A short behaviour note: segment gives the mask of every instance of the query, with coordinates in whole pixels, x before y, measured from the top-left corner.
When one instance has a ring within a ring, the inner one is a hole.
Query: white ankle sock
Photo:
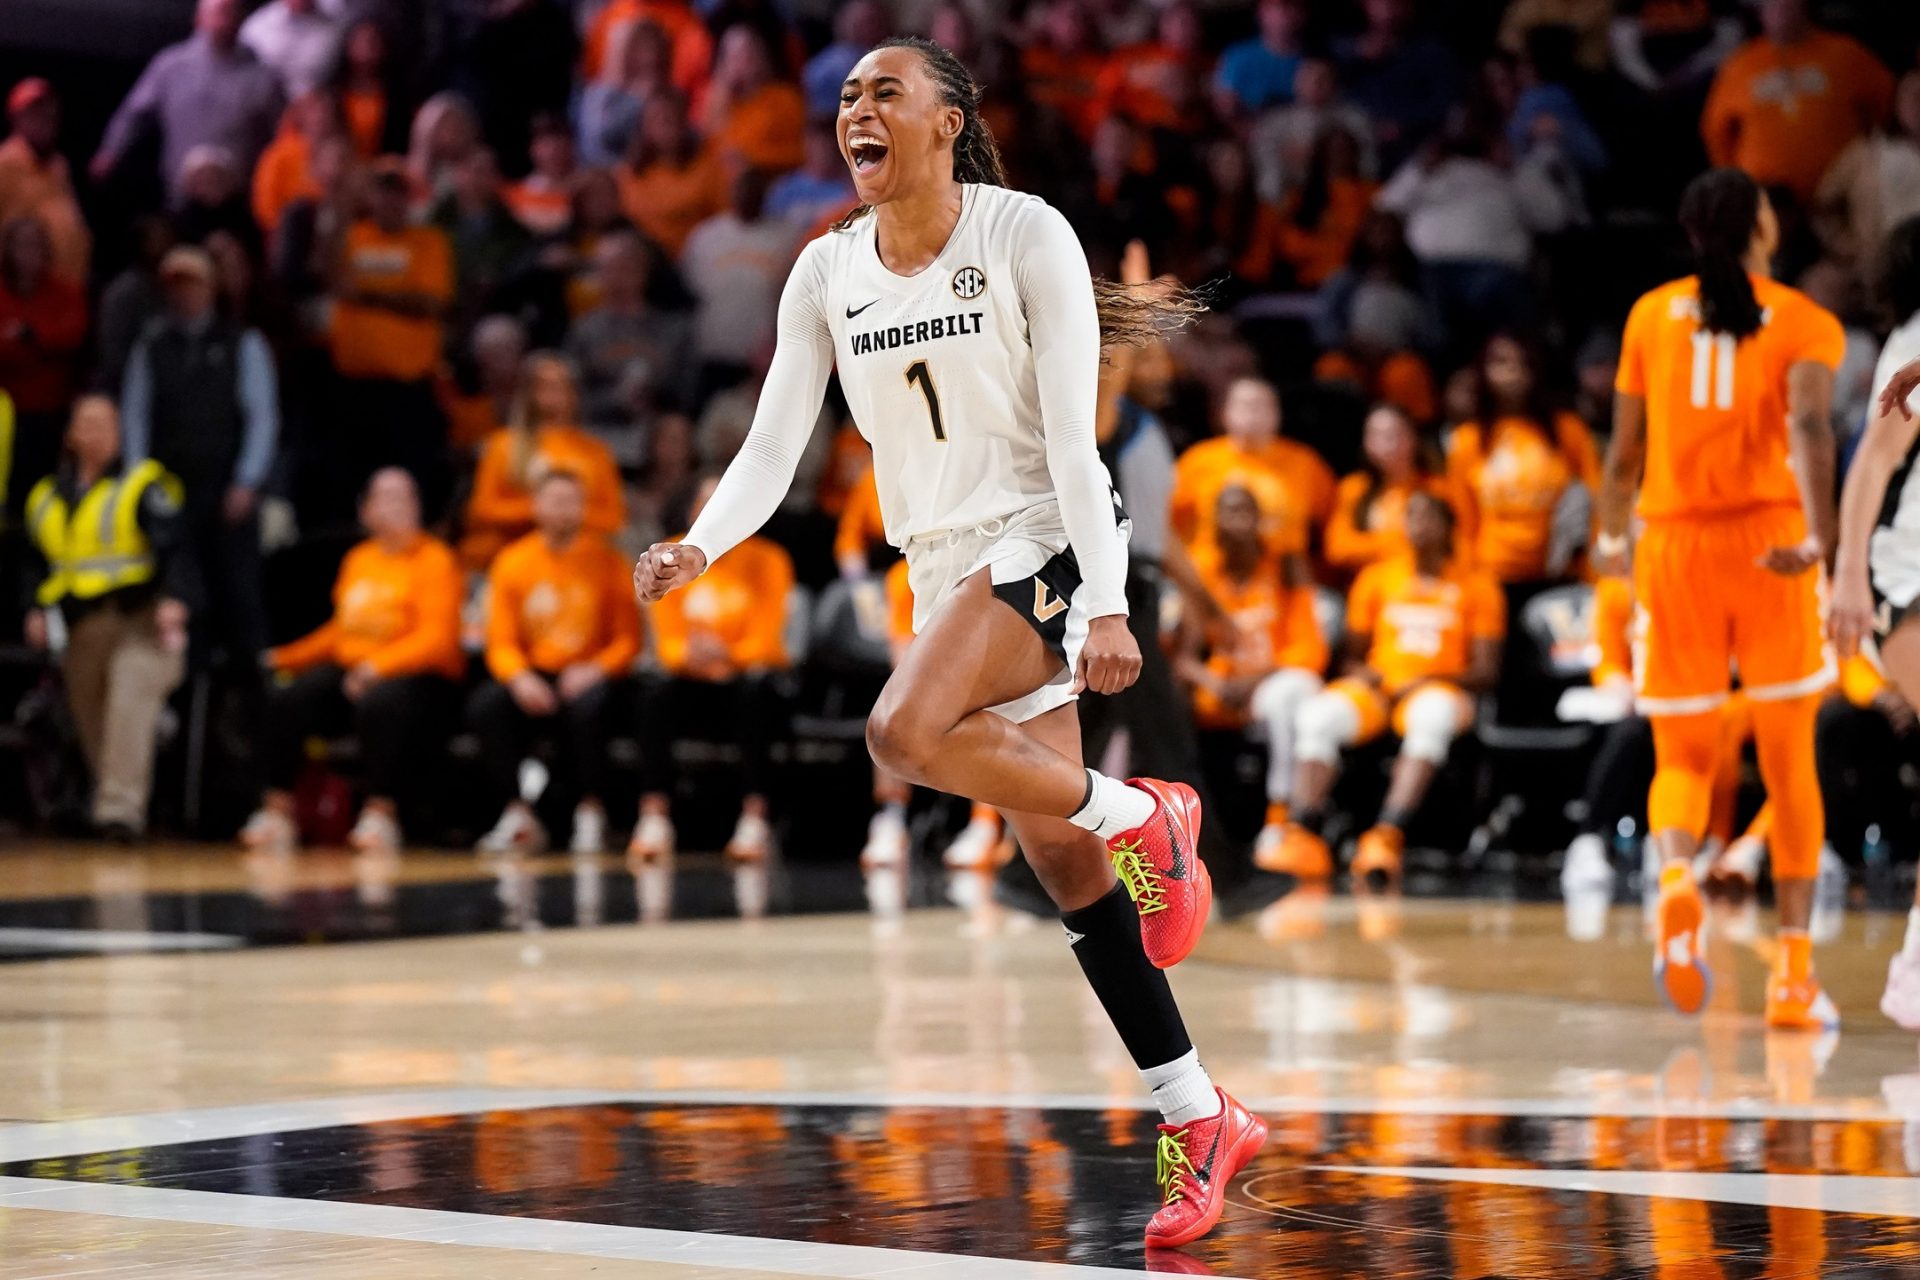
[[[1197,1049],[1190,1049],[1188,1053],[1169,1063],[1156,1067],[1142,1069],[1141,1074],[1167,1124],[1179,1127],[1219,1114],[1221,1107],[1218,1093],[1205,1068],[1200,1064]]]
[[[1087,801],[1080,810],[1067,819],[1075,825],[1093,832],[1104,840],[1141,826],[1152,816],[1157,802],[1150,794],[1090,769],[1087,773],[1090,785]]]
[[[1910,957],[1920,956],[1920,904],[1910,909],[1902,951]]]

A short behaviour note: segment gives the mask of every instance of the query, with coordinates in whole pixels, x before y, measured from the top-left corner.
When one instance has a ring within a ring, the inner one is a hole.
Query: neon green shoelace
[[[1184,1141],[1188,1131],[1184,1129],[1174,1133],[1164,1133],[1159,1137],[1156,1156],[1156,1180],[1163,1194],[1163,1204],[1170,1204],[1185,1194],[1187,1189],[1187,1176],[1196,1174],[1185,1150]]]
[[[1150,915],[1166,909],[1167,904],[1159,873],[1141,854],[1139,841],[1122,844],[1112,851],[1111,858],[1116,874],[1141,915]]]

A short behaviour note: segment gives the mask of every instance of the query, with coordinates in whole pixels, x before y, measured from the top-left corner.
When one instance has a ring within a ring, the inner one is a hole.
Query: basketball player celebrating
[[[1005,189],[998,153],[978,110],[979,88],[952,54],[922,39],[889,39],[865,56],[842,87],[838,139],[863,205],[801,253],[780,301],[777,346],[748,440],[684,541],[650,547],[634,571],[637,594],[648,602],[691,580],[772,514],[788,487],[834,366],[861,432],[870,441],[886,534],[907,558],[918,632],[871,714],[867,739],[877,765],[907,780],[1000,808],[1061,915],[1080,965],[1165,1114],[1157,1161],[1162,1203],[1145,1230],[1149,1247],[1188,1243],[1217,1223],[1228,1183],[1265,1142],[1266,1126],[1211,1083],[1190,1042],[1163,971],[1191,951],[1210,907],[1210,881],[1194,850],[1201,812],[1191,788],[1146,779],[1125,783],[1083,768],[1074,699],[1082,689],[1116,694],[1137,678],[1142,660],[1125,622],[1125,522],[1096,451],[1094,424],[1101,344],[1144,340],[1198,307],[1186,300],[1089,280],[1084,254],[1064,217],[1038,199]]]
[[[1633,558],[1643,660],[1636,671],[1638,706],[1653,722],[1657,768],[1649,799],[1649,827],[1662,853],[1655,974],[1669,1001],[1683,1013],[1699,1011],[1711,985],[1703,960],[1701,903],[1689,868],[1708,816],[1722,705],[1734,665],[1752,703],[1759,764],[1776,813],[1772,849],[1780,935],[1765,1001],[1767,1024],[1776,1028],[1817,1029],[1837,1026],[1837,1012],[1813,975],[1808,931],[1825,818],[1814,766],[1814,724],[1821,695],[1836,675],[1820,617],[1821,564],[1834,536],[1831,392],[1845,343],[1839,321],[1805,296],[1766,277],[1779,234],[1773,211],[1752,178],[1727,168],[1696,178],[1683,197],[1679,218],[1693,248],[1698,274],[1658,288],[1638,301],[1626,322],[1614,425],[1603,487],[1596,561],[1602,572],[1621,572],[1634,486],[1644,530]]]
[[[1882,393],[1847,474],[1842,500],[1830,629],[1837,646],[1850,656],[1870,632],[1877,635],[1881,666],[1907,700],[1920,699],[1920,473],[1914,466],[1920,451],[1920,423],[1906,399],[1920,384],[1920,216],[1895,226],[1882,253],[1886,274],[1883,292],[1902,322],[1888,337],[1875,376]],[[1907,1030],[1920,1031],[1920,889],[1918,885],[1903,945],[1891,959],[1880,1011]]]

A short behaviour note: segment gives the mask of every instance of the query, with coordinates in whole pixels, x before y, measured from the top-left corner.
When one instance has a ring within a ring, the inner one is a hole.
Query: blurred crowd
[[[829,597],[882,600],[888,567],[864,445],[833,392],[780,516],[691,588],[641,616],[626,578],[636,549],[680,531],[744,436],[773,341],[775,302],[798,249],[854,203],[834,127],[842,80],[866,47],[897,31],[931,35],[974,69],[1012,181],[1068,212],[1099,274],[1168,273],[1207,289],[1213,309],[1194,329],[1112,363],[1101,403],[1106,453],[1136,521],[1136,615],[1166,666],[1161,686],[1101,729],[1179,721],[1178,732],[1128,734],[1135,760],[1172,750],[1171,768],[1208,770],[1206,740],[1221,734],[1267,755],[1263,844],[1290,818],[1333,804],[1340,753],[1393,727],[1404,743],[1375,835],[1401,829],[1485,694],[1508,720],[1552,720],[1552,699],[1511,668],[1535,597],[1581,581],[1621,320],[1637,292],[1687,270],[1673,215],[1681,185],[1710,164],[1741,166],[1767,185],[1784,225],[1778,273],[1844,317],[1851,342],[1834,409],[1842,442],[1861,427],[1883,334],[1920,305],[1897,229],[1920,213],[1920,15],[1897,5],[1810,0],[951,0],[199,0],[190,32],[152,57],[97,139],[63,130],[64,84],[32,75],[5,87],[9,135],[0,146],[0,470],[6,493],[1,633],[59,657],[66,716],[93,780],[84,815],[102,833],[133,840],[146,831],[155,755],[196,681],[213,681],[235,732],[196,747],[247,779],[250,842],[287,849],[300,838],[316,739],[358,736],[356,844],[392,850],[426,759],[469,734],[498,851],[544,845],[539,772],[564,784],[576,849],[609,840],[609,741],[638,741],[637,853],[670,851],[677,733],[689,725],[738,749],[732,852],[763,857],[781,816],[769,768],[791,733],[795,677]],[[1458,625],[1409,629],[1407,605],[1445,587]],[[1905,741],[1914,715],[1878,688],[1857,699]],[[973,814],[963,856],[992,857],[995,819]],[[883,819],[906,801],[878,782]]]

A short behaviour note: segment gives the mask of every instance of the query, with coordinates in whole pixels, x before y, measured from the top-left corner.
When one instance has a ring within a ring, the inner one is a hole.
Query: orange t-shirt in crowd
[[[347,670],[366,662],[383,678],[431,673],[458,679],[466,665],[459,638],[463,577],[450,547],[425,533],[416,535],[402,551],[390,551],[374,538],[356,545],[342,562],[333,592],[335,614],[317,630],[272,652],[271,661],[276,670],[295,672],[328,662]]]
[[[677,260],[694,227],[727,207],[728,181],[726,167],[712,148],[704,147],[684,168],[660,161],[637,173],[624,167],[616,173],[624,212],[650,238]]]
[[[522,225],[537,235],[543,236],[556,234],[565,229],[572,218],[572,193],[569,185],[564,182],[557,183],[535,174],[520,182],[508,185],[501,196],[509,210]]]
[[[713,135],[722,153],[737,156],[753,167],[781,173],[798,167],[804,162],[804,130],[807,117],[805,98],[797,86],[780,80],[763,85],[750,96],[734,103]]]
[[[43,160],[18,133],[0,142],[0,225],[26,213],[38,216],[46,226],[53,243],[56,272],[72,281],[85,281],[88,277],[93,238],[72,187],[68,161],[60,154]]]
[[[1275,216],[1271,206],[1263,206],[1250,255],[1259,266],[1263,235],[1272,252],[1291,266],[1297,284],[1317,289],[1346,265],[1364,222],[1370,215],[1380,184],[1368,180],[1341,178],[1330,183],[1327,204],[1316,227],[1305,227],[1299,220],[1297,195],[1291,200],[1283,216]],[[1269,262],[1266,270],[1252,276],[1265,279],[1272,266]]]
[[[1261,676],[1284,668],[1324,671],[1329,651],[1314,612],[1314,589],[1310,586],[1286,586],[1280,556],[1268,555],[1244,581],[1228,573],[1221,553],[1210,543],[1194,552],[1194,567],[1210,595],[1219,603],[1235,629],[1231,645],[1212,648],[1207,659],[1208,669],[1223,677]],[[1196,718],[1204,728],[1239,727],[1247,722],[1245,710],[1226,707],[1209,689],[1196,686],[1192,693]]]
[[[1437,577],[1421,575],[1411,555],[1371,565],[1361,573],[1350,593],[1346,622],[1349,634],[1370,636],[1367,666],[1380,676],[1385,693],[1396,697],[1424,680],[1460,680],[1470,671],[1473,641],[1503,639],[1506,627],[1505,600],[1498,584],[1488,572],[1455,563]]]
[[[338,372],[346,377],[414,381],[429,377],[441,360],[444,328],[438,319],[410,316],[341,298],[334,305],[330,336],[333,361]],[[424,295],[445,305],[452,300],[454,288],[453,260],[447,237],[437,228],[419,224],[390,234],[368,219],[351,224],[345,235],[343,285],[347,293]]]
[[[1093,50],[1064,53],[1043,44],[1035,44],[1021,51],[1021,64],[1029,94],[1035,105],[1052,109],[1061,115],[1083,139],[1090,139],[1103,116],[1097,88],[1106,60]]]
[[[834,544],[834,555],[837,563],[856,558],[864,560],[874,545],[885,541],[885,532],[873,469],[869,464],[860,481],[848,494],[839,519]]]
[[[584,36],[581,69],[583,83],[600,78],[606,59],[619,42],[615,38],[621,27],[634,22],[649,21],[660,27],[672,46],[670,77],[678,89],[691,94],[705,83],[711,66],[713,49],[710,31],[690,5],[679,0],[611,0],[594,18]]]
[[[285,127],[263,153],[255,169],[252,190],[252,208],[260,228],[270,235],[277,229],[286,208],[297,200],[318,197],[322,194],[312,175],[312,145],[305,135],[290,127]]]
[[[1332,512],[1335,483],[1330,467],[1310,447],[1279,437],[1255,452],[1244,451],[1228,437],[1221,436],[1192,445],[1176,463],[1170,515],[1175,532],[1191,549],[1212,542],[1213,510],[1219,494],[1231,481],[1245,485],[1253,494],[1268,519],[1268,544],[1282,554],[1306,551],[1312,529],[1321,527]]]
[[[1600,578],[1595,582],[1591,629],[1595,661],[1589,677],[1594,686],[1624,680],[1631,682],[1633,675],[1632,647],[1631,640],[1635,604],[1632,582],[1625,577],[1609,576]]]
[[[507,544],[533,529],[532,493],[513,479],[514,434],[504,427],[483,441],[465,517],[465,532],[460,545],[461,559],[469,568],[480,569]],[[579,477],[584,485],[586,500],[585,528],[591,533],[608,537],[618,532],[626,522],[625,498],[616,461],[605,444],[586,431],[571,426],[555,425],[537,429],[527,470],[529,481],[542,470],[565,470]]]
[[[491,435],[505,426],[505,421],[494,398],[486,393],[468,394],[446,368],[436,371],[434,386],[437,400],[448,420],[450,444],[461,450],[476,450]]]
[[[871,449],[854,425],[848,421],[842,423],[832,437],[828,462],[822,470],[816,491],[816,503],[822,512],[839,520],[854,489],[864,482],[871,467]]]
[[[1098,116],[1118,115],[1149,129],[1190,132],[1201,118],[1195,109],[1203,95],[1192,95],[1192,100],[1183,102],[1182,81],[1204,86],[1204,71],[1176,49],[1153,41],[1120,49],[1106,59],[1095,80]]]
[[[1618,391],[1646,399],[1646,459],[1638,510],[1648,520],[1722,515],[1769,507],[1800,507],[1800,492],[1790,464],[1787,393],[1787,371],[1797,363],[1814,362],[1837,370],[1845,353],[1845,335],[1837,318],[1802,293],[1763,277],[1751,277],[1766,320],[1759,331],[1744,342],[1700,328],[1697,279],[1690,277],[1657,288],[1637,301],[1626,323],[1616,381]]]
[[[1452,503],[1451,488],[1442,477],[1428,476],[1413,484],[1382,485],[1368,505],[1363,526],[1360,507],[1373,481],[1367,472],[1357,472],[1342,478],[1336,490],[1334,511],[1326,527],[1324,550],[1326,561],[1334,567],[1354,570],[1410,551],[1403,532],[1406,503],[1415,492],[1426,492]]]
[[[384,89],[349,89],[341,95],[340,103],[348,134],[360,156],[365,159],[372,159],[380,154],[385,134],[388,100]]]
[[[690,584],[669,594],[650,607],[657,657],[669,673],[698,680],[750,669],[784,668],[789,664],[783,636],[795,574],[788,552],[768,539],[753,536],[729,551]],[[691,636],[697,632],[708,634],[724,645],[731,672],[705,672],[696,669],[688,649]]]
[[[576,663],[591,662],[610,676],[626,675],[640,651],[642,630],[626,559],[603,537],[584,531],[565,550],[556,551],[538,531],[514,542],[499,554],[488,574],[486,661],[493,678],[505,682],[528,670],[553,675]]]
[[[1498,420],[1489,434],[1477,423],[1464,424],[1454,431],[1447,448],[1448,476],[1460,522],[1460,545],[1469,549],[1475,563],[1503,582],[1532,580],[1544,575],[1556,504],[1569,486],[1578,481],[1597,494],[1600,478],[1600,457],[1589,431],[1577,416],[1565,412],[1556,417],[1552,436],[1531,420],[1515,417]]]
[[[1811,201],[1830,164],[1851,141],[1888,120],[1891,113],[1895,82],[1891,71],[1855,39],[1834,32],[1818,31],[1787,47],[1761,37],[1750,42],[1727,58],[1716,77],[1702,117],[1702,133],[1710,157],[1715,165],[1738,167],[1763,184],[1789,186],[1802,201]]]
[[[887,606],[887,633],[890,644],[897,648],[912,640],[915,634],[913,626],[914,601],[907,562],[902,558],[888,570],[884,582]]]

